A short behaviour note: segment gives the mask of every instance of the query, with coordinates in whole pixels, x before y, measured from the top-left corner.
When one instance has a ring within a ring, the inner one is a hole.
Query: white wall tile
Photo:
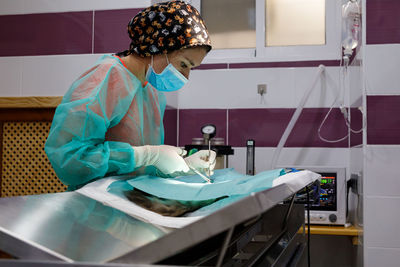
[[[362,146],[358,147],[353,147],[349,149],[349,159],[350,173],[358,173],[363,170],[363,150]]]
[[[379,266],[386,267],[398,267],[400,262],[400,249],[377,248],[376,248],[367,248],[364,254],[364,266],[367,267],[375,267]]]
[[[166,99],[167,103],[167,105],[174,108],[178,108],[178,93],[179,95],[178,91],[173,91],[175,92],[165,92]]]
[[[50,12],[63,12],[72,11],[95,10],[117,9],[134,8],[141,8],[146,7],[150,5],[150,0],[115,0],[111,1],[107,0],[86,0],[84,1],[78,0],[13,0],[0,0],[0,15],[11,14],[45,13]]]
[[[321,74],[319,78],[317,78],[318,68],[314,67],[312,68],[295,68],[295,106],[297,107],[304,95],[311,87],[315,79],[317,79],[316,85],[312,90],[308,100],[305,105],[305,107],[330,107],[334,103],[335,99],[340,92],[340,88],[339,77],[340,67],[325,67],[325,73]],[[338,103],[334,104],[337,108]]]
[[[182,109],[197,108],[278,108],[293,107],[294,101],[294,88],[293,69],[287,68],[267,68],[265,69],[241,69],[219,70],[196,70],[191,72],[189,83],[183,89],[179,91],[179,107]],[[267,83],[267,93],[262,98],[257,92],[257,84]]]
[[[86,70],[92,66],[101,55],[92,55],[84,54],[82,55],[71,55],[49,56],[41,56],[23,57],[23,62],[22,93],[23,96],[63,96],[69,88],[74,80]]]
[[[22,62],[20,57],[0,57],[0,82],[1,80],[0,89],[0,97],[9,96],[20,96],[21,94],[22,67]]]
[[[18,93],[24,96],[63,96],[69,88],[74,80],[78,78],[81,74],[95,64],[95,62],[103,55],[97,54],[93,55],[89,54],[84,54],[80,55],[67,55],[43,56],[19,57],[22,67],[22,90],[18,90]],[[171,92],[169,93],[165,93],[167,101],[167,105],[176,108],[178,107],[178,92]],[[10,70],[6,78],[11,81],[13,74],[14,76],[18,73]],[[0,58],[0,69],[2,65],[2,58]],[[15,89],[14,91],[10,91],[10,93],[16,93]],[[6,61],[3,65],[7,65]]]
[[[393,196],[400,197],[400,181],[398,171],[400,155],[400,145],[395,145],[391,146],[385,145],[366,145],[364,161],[365,170],[364,187],[364,194],[367,196]]]
[[[7,0],[0,0],[0,15],[15,14],[19,14],[24,13],[24,1],[26,0],[15,0],[11,1]]]
[[[371,247],[400,248],[400,233],[399,229],[400,219],[400,214],[399,210],[400,202],[400,197],[369,197],[367,195],[364,199],[364,247]]]
[[[282,151],[277,164],[278,167],[303,166],[314,167],[312,166],[339,167],[347,167],[348,155],[348,148],[284,148]],[[256,173],[263,171],[268,170],[272,159],[275,148],[256,148],[255,155],[255,167]],[[229,167],[233,167],[238,172],[245,174],[246,170],[246,148],[240,147],[234,147],[234,155],[229,156]]]
[[[179,105],[181,109],[192,108],[296,108],[300,102],[305,92],[310,88],[317,73],[318,68],[267,68],[263,69],[235,69],[213,70],[196,70],[191,73],[190,81],[179,93]],[[326,77],[319,79],[308,100],[305,107],[330,107],[335,99],[337,93],[339,89],[339,67],[326,67]],[[257,84],[263,84],[267,84],[267,94],[262,97],[257,94]]]
[[[362,96],[364,92],[363,83],[362,71],[362,67],[360,66],[350,66],[349,68],[348,66],[349,86],[349,101],[348,101],[352,107],[357,107],[357,108],[362,106]]]
[[[400,95],[400,77],[399,73],[400,59],[400,44],[386,44],[384,45],[367,45],[365,51],[365,63],[364,61],[365,69],[366,89],[368,95]]]

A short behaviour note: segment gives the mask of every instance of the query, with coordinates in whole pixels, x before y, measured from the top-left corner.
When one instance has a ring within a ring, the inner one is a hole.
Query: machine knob
[[[337,221],[337,216],[334,214],[330,214],[329,217],[329,221],[333,223]]]

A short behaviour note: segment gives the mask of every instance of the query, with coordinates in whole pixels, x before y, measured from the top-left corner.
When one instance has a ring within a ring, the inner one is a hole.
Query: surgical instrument
[[[189,165],[188,166],[189,168],[197,174],[208,183],[211,183],[211,179],[207,177],[199,171]]]
[[[205,141],[208,142],[208,151],[209,149],[208,157],[207,161],[208,160],[210,159],[211,144],[211,140],[216,134],[216,126],[212,124],[208,124],[204,126],[201,129],[202,134]],[[210,168],[210,164],[208,170],[208,177],[210,177],[211,172]]]

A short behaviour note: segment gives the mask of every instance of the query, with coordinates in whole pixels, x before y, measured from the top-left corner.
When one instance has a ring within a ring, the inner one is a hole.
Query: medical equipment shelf
[[[358,236],[362,234],[362,229],[359,229],[354,226],[345,227],[343,226],[335,226],[317,225],[313,225],[311,226],[310,227],[310,234],[321,235],[329,235],[350,236]],[[306,229],[306,234],[308,231],[307,226]]]
[[[353,225],[348,227],[341,226],[317,225],[311,225],[310,228],[310,234],[313,235],[328,235],[343,236],[347,236],[352,239],[352,244],[354,245],[358,245],[359,243],[359,238],[363,233],[362,229],[357,228]],[[308,230],[306,226],[305,229],[305,233],[308,233]],[[299,232],[302,231],[300,228]]]

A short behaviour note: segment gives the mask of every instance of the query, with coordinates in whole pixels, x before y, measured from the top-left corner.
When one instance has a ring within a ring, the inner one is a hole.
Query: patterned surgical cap
[[[156,4],[145,9],[138,13],[128,24],[128,32],[131,40],[130,49],[123,54],[130,54],[135,53],[143,57],[159,54],[165,54],[172,51],[190,47],[205,46],[209,52],[211,49],[211,43],[207,29],[198,11],[192,6],[182,1],[170,1]]]

